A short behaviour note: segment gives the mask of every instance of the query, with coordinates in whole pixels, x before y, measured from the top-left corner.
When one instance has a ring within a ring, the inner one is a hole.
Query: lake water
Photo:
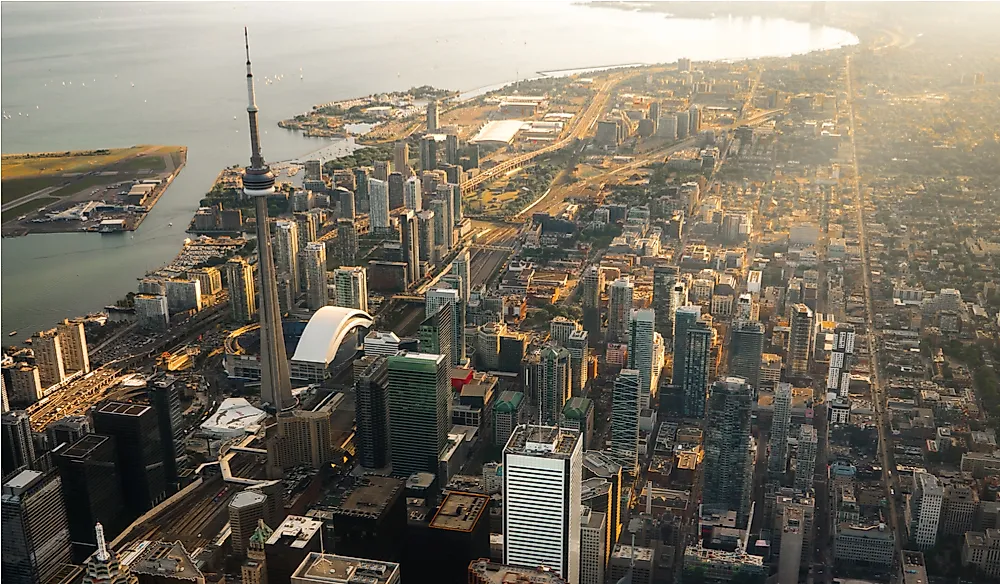
[[[857,38],[843,30],[773,19],[690,20],[562,3],[262,3],[3,3],[0,12],[0,64],[2,68],[2,109],[15,117],[3,121],[0,144],[4,153],[126,146],[145,143],[187,145],[188,164],[136,233],[123,235],[59,234],[3,239],[0,248],[2,283],[2,331],[19,330],[22,336],[54,324],[55,320],[96,310],[136,288],[136,278],[170,260],[177,253],[192,213],[222,167],[248,160],[243,25],[249,26],[264,156],[271,161],[294,159],[331,143],[277,128],[277,121],[328,101],[428,84],[461,92],[554,71],[630,63],[672,62],[679,57],[708,60],[779,56],[856,44]]]

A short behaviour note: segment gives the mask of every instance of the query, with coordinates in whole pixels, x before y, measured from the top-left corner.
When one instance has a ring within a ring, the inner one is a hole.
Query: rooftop
[[[154,576],[167,576],[173,579],[203,581],[204,577],[180,541],[173,542],[153,541],[141,541],[131,547],[121,555],[122,563],[129,566],[132,572],[138,574],[146,574]]]
[[[338,514],[348,514],[364,516],[369,516],[375,518],[380,516],[403,488],[403,482],[395,478],[376,476],[366,476],[357,482],[337,509],[333,511]]]
[[[106,442],[111,439],[110,437],[96,434],[87,434],[74,443],[63,448],[57,451],[62,457],[77,459],[86,459],[93,451]]]
[[[531,456],[542,456],[550,458],[563,458],[571,456],[580,441],[580,435],[579,431],[551,426],[520,425],[514,430],[505,448],[505,453],[519,454]]]
[[[430,527],[449,530],[469,532],[473,530],[486,509],[490,499],[488,495],[460,492],[449,492],[439,507],[438,511],[430,522]]]
[[[399,581],[399,565],[395,563],[313,552],[306,557],[292,575],[292,582],[305,581],[332,584],[387,584]]]
[[[108,402],[98,407],[97,411],[103,413],[131,416],[137,417],[143,414],[151,407],[147,405],[136,404],[121,402]]]
[[[544,567],[530,568],[495,563],[485,559],[472,561],[469,567],[470,581],[487,584],[565,584],[565,580],[552,570]]]
[[[625,559],[630,560],[634,555],[635,561],[643,561],[647,562],[652,561],[652,557],[654,552],[652,548],[621,544],[617,544],[611,556],[612,559]]]
[[[289,515],[285,519],[271,535],[267,541],[267,545],[278,545],[279,542],[287,547],[298,548],[304,548],[308,543],[319,531],[323,525],[322,521],[315,520],[308,517]]]

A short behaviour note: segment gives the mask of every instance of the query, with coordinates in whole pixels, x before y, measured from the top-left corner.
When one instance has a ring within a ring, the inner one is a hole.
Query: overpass
[[[370,220],[368,214],[363,214],[355,216],[355,228],[358,235],[365,235],[369,232],[370,226]],[[329,231],[316,239],[317,242],[326,242],[337,237],[338,230],[334,227]]]

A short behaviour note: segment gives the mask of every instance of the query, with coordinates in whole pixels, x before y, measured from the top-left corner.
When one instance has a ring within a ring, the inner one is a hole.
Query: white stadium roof
[[[351,330],[359,326],[370,327],[373,323],[372,317],[365,312],[357,309],[332,306],[325,306],[314,313],[307,324],[297,345],[292,361],[330,364],[334,358],[341,344]]]
[[[471,143],[500,143],[507,144],[511,143],[516,135],[524,126],[524,122],[520,120],[500,120],[488,122],[473,138],[468,141]]]

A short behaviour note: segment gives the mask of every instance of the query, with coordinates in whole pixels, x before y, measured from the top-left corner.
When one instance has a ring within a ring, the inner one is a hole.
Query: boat
[[[16,336],[17,332],[16,330],[12,331],[7,335],[11,337]]]
[[[174,225],[172,224],[174,223],[170,222],[169,221],[168,226],[172,227]]]

